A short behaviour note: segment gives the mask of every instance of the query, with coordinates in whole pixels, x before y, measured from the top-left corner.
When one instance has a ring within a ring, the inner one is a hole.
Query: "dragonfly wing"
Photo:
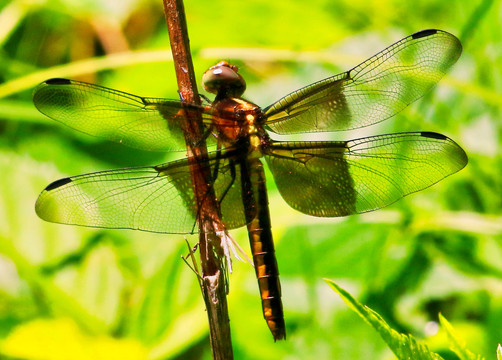
[[[129,168],[105,171],[61,179],[49,185],[40,195],[36,204],[36,211],[39,217],[47,221],[59,223],[106,228],[133,229],[164,233],[190,233],[197,231],[196,222],[197,209],[193,193],[191,176],[187,158],[154,167]],[[231,170],[231,159],[215,160],[213,155],[210,165],[214,169],[218,161],[218,174],[214,186],[216,197],[220,198],[226,192],[221,205],[222,219],[228,229],[246,225],[240,189],[240,172]],[[233,176],[235,171],[235,181]]]
[[[51,79],[42,83],[34,90],[33,101],[38,110],[49,117],[81,132],[143,150],[158,151],[178,150],[186,148],[183,132],[181,126],[183,119],[182,105],[179,101],[163,99],[146,98],[91,84],[65,79]],[[202,116],[210,117],[209,113]]]
[[[382,121],[393,116],[426,93],[439,81],[458,59],[462,50],[462,46],[456,37],[446,32],[438,30],[425,30],[409,36],[399,41],[347,72],[317,82],[287,95],[265,109],[266,124],[270,130],[282,134],[346,130],[368,126]]]
[[[462,169],[467,163],[467,157],[463,149],[450,139],[440,134],[428,132],[410,132],[369,137],[343,142],[274,143],[269,149],[266,159],[273,174],[278,188],[285,201],[292,207],[306,214],[323,217],[336,217],[371,211],[387,206],[407,195],[421,190]]]

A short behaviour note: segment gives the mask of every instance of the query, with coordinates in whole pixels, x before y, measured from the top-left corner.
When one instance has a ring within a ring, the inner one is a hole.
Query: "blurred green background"
[[[236,261],[230,279],[229,307],[235,359],[393,359],[392,355],[378,336],[331,291],[321,278],[332,278],[365,304],[378,311],[393,328],[417,336],[446,359],[454,359],[442,332],[436,330],[439,311],[450,321],[470,349],[492,359],[502,336],[502,161],[500,150],[502,130],[502,1],[431,1],[404,2],[395,0],[226,1],[191,0],[185,4],[195,68],[198,79],[209,66],[222,59],[236,63],[248,83],[247,98],[263,106],[298,88],[351,67],[401,38],[421,29],[439,28],[459,36],[465,51],[451,73],[429,94],[391,120],[364,130],[309,136],[305,139],[346,139],[389,132],[424,130],[441,132],[458,142],[470,156],[467,168],[428,189],[377,212],[340,219],[318,219],[297,213],[285,204],[269,176],[271,215],[282,282],[288,341],[274,343],[262,317],[254,270],[249,264]],[[207,319],[195,276],[179,258],[187,252],[183,237],[130,231],[90,229],[45,223],[36,217],[33,206],[40,190],[60,177],[120,167],[159,164],[184,154],[147,153],[91,138],[71,130],[39,114],[31,103],[31,88],[50,77],[67,77],[99,84],[144,96],[178,98],[161,0],[0,0],[0,359],[210,359]],[[242,228],[231,235],[248,251],[247,234]]]

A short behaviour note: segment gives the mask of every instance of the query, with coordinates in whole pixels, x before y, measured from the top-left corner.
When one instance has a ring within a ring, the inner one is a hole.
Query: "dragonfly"
[[[213,102],[197,106],[170,99],[142,97],[87,83],[64,79],[50,79],[40,84],[34,91],[33,100],[39,111],[51,118],[81,132],[143,150],[168,151],[187,149],[181,126],[187,106],[201,116],[209,144],[219,147],[210,152],[205,164],[211,169],[211,186],[220,209],[222,222],[227,230],[247,226],[260,293],[264,317],[275,340],[285,339],[286,334],[278,266],[275,256],[263,159],[267,163],[281,196],[293,208],[305,214],[320,217],[340,217],[372,211],[389,205],[409,194],[425,189],[466,166],[468,159],[463,149],[447,136],[427,131],[384,134],[343,141],[274,141],[268,133],[287,134],[341,131],[369,126],[393,117],[430,90],[456,62],[462,51],[461,43],[453,34],[431,28],[417,32],[398,41],[350,70],[313,83],[293,92],[264,108],[242,98],[247,85],[236,67],[223,60],[204,73],[202,81],[206,91],[216,95]],[[44,220],[57,223],[116,229],[130,229],[173,234],[197,233],[198,210],[189,169],[190,157],[155,166],[124,168],[68,177],[53,182],[42,191],[36,203],[36,213]]]

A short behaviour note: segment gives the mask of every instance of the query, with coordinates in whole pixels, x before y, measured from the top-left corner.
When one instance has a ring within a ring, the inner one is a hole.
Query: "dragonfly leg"
[[[235,165],[234,161],[230,161],[229,166],[230,164],[231,179],[230,183],[228,185],[221,196],[218,200],[220,206],[228,192],[232,187],[234,183],[236,178],[236,174]]]
[[[223,200],[228,192],[235,182],[236,176],[235,164],[234,161],[230,160],[229,164],[231,175],[231,181],[222,194],[219,199],[217,199],[218,202],[220,206],[223,201]],[[215,183],[218,175],[221,157],[221,145],[218,141],[216,153],[216,158],[217,160],[213,171],[212,180],[213,181],[212,186]]]
[[[217,143],[216,156],[216,161],[213,172],[212,177],[212,186],[215,182],[218,174],[221,157],[221,146],[220,142]]]
[[[208,102],[206,103],[211,104],[211,100],[206,96],[202,94],[199,94],[199,98],[203,101]],[[181,92],[178,91],[179,98],[181,102],[184,102],[185,100]]]
[[[216,199],[219,209],[225,197],[235,182],[236,176],[235,162],[230,161],[229,165],[231,177],[231,180],[220,197]],[[218,147],[217,152],[215,165],[211,177],[211,183],[209,188],[205,196],[208,196],[211,191],[214,191],[214,185],[217,179],[219,171],[221,155],[221,147]],[[200,216],[201,206],[199,205],[197,213],[197,218]],[[192,232],[194,231],[196,223],[193,227]]]
[[[199,94],[199,96],[201,99],[209,104],[211,104],[211,100],[206,96],[202,94]]]
[[[179,98],[181,102],[184,102],[185,100],[181,92],[179,90],[178,92]]]
[[[194,145],[194,147],[198,147],[201,143],[203,141],[204,141],[209,138],[210,135],[212,134],[213,126],[208,126],[204,131],[202,136]]]

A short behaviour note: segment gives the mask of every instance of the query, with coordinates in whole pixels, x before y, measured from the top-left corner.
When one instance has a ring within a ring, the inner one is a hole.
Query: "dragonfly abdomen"
[[[241,161],[241,170],[242,192],[251,250],[253,255],[253,260],[260,290],[263,312],[264,317],[276,341],[286,337],[283,311],[281,297],[281,291],[278,266],[275,256],[275,251],[272,237],[264,170],[260,160],[247,158]]]

